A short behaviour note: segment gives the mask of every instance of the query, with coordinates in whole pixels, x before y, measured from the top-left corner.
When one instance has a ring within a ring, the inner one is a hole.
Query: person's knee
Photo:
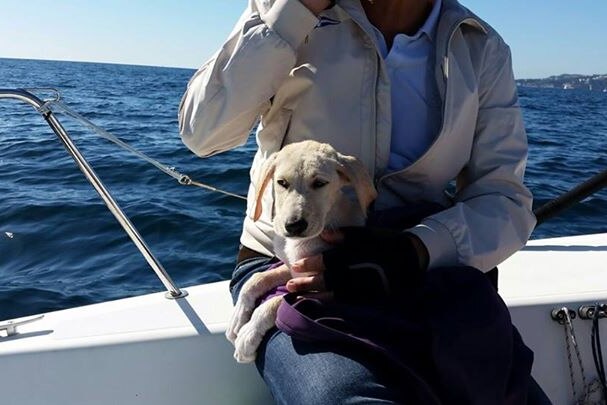
[[[365,364],[349,356],[337,353],[313,343],[294,341],[284,333],[277,331],[268,335],[258,351],[257,368],[273,394],[276,403],[294,405],[320,405],[344,403],[371,403],[379,401],[383,403],[400,403],[397,390],[388,386],[381,381],[376,372],[372,371],[373,367]]]

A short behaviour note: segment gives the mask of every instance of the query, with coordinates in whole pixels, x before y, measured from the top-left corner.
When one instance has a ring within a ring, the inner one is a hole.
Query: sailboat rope
[[[607,384],[600,337],[599,318],[601,317],[601,313],[605,315],[605,305],[597,303],[594,308],[592,319],[591,340],[591,345],[593,358],[601,388],[601,393],[604,400],[607,396]]]
[[[193,180],[189,175],[181,173],[173,167],[165,165],[136,149],[127,143],[121,140],[111,133],[100,127],[62,103],[57,95],[56,99],[45,100],[44,104],[41,108],[42,112],[57,110],[78,121],[85,126],[92,130],[103,138],[108,140],[128,151],[132,153],[151,164],[161,171],[177,180],[182,185],[191,186],[195,186],[247,201],[247,197],[237,194],[200,182]]]
[[[587,382],[585,371],[582,360],[569,310],[565,307],[560,310],[564,317],[562,324],[564,325],[565,339],[572,392],[575,403],[581,405],[601,404],[603,399],[601,392],[601,397],[598,401],[590,398],[597,392],[600,392],[601,386],[600,382],[597,378],[589,384]],[[580,371],[582,382],[582,393],[578,396],[576,389],[574,366],[573,364],[571,347],[573,347]]]
[[[217,188],[207,184],[192,180],[190,176],[180,173],[173,167],[167,166],[139,151],[71,109],[61,102],[61,94],[57,89],[51,88],[39,88],[35,89],[25,89],[29,90],[43,91],[52,93],[54,98],[45,100],[44,105],[40,108],[40,112],[43,113],[51,111],[50,106],[52,105],[62,112],[85,125],[104,138],[133,153],[153,165],[160,170],[177,180],[180,184],[195,186],[243,200],[248,200],[245,196],[237,194]],[[547,219],[553,216],[577,202],[583,199],[607,186],[607,170],[604,170],[563,195],[534,210],[537,220],[537,226]]]
[[[586,397],[579,399],[577,393],[576,388],[574,368],[572,357],[571,345],[573,346],[578,363],[582,380],[584,394],[587,390],[587,383],[584,368],[576,338],[574,329],[569,311],[566,307],[561,310],[563,312],[565,318],[563,324],[564,326],[565,340],[567,351],[567,358],[569,367],[571,387],[574,399],[576,404],[583,404]]]

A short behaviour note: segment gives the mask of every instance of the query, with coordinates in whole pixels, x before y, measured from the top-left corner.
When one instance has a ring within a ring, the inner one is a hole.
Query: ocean
[[[0,320],[164,290],[159,281],[44,121],[30,106],[11,100],[0,100]],[[0,59],[0,88],[31,88],[52,87],[60,89],[64,103],[101,127],[155,159],[199,181],[242,195],[246,194],[249,168],[255,149],[253,136],[243,146],[207,159],[200,159],[187,150],[178,136],[177,108],[186,85],[194,70],[171,68],[91,63]],[[245,205],[244,201],[198,188],[184,186],[143,160],[100,137],[65,115],[57,114],[76,144],[176,283],[182,287],[228,279],[234,263]],[[530,144],[526,183],[535,195],[535,207],[540,206],[591,176],[607,168],[607,93],[573,90],[528,88],[520,87],[519,93]],[[607,232],[607,190],[603,190],[535,229],[532,238]]]

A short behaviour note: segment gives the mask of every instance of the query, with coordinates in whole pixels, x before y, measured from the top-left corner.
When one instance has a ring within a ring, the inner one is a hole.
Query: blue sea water
[[[37,313],[163,290],[161,284],[46,124],[30,106],[14,101],[0,100],[0,320]],[[59,89],[67,105],[141,151],[197,180],[240,194],[246,194],[249,168],[255,148],[252,136],[243,147],[204,160],[196,157],[184,147],[178,136],[177,111],[179,100],[194,70],[108,64],[0,59],[0,88],[54,87]],[[177,284],[182,287],[229,278],[236,252],[245,205],[243,201],[197,188],[183,186],[148,163],[121,149],[65,116],[58,115],[80,149]],[[529,138],[530,150],[526,182],[535,195],[536,207],[563,193],[591,175],[607,168],[607,93],[572,90],[519,88]],[[536,229],[531,238],[607,232],[607,191],[602,191]]]

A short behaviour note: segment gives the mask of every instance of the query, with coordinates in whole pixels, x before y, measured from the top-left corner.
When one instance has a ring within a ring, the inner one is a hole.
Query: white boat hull
[[[227,281],[188,288],[188,297],[178,300],[169,300],[161,293],[103,303],[45,314],[43,319],[18,328],[19,334],[8,338],[0,338],[0,391],[3,405],[44,404],[80,405],[85,404],[225,404],[271,404],[271,397],[254,367],[241,365],[232,358],[233,348],[223,335],[231,308]]]
[[[513,320],[525,342],[534,352],[533,376],[555,404],[574,404],[572,393],[564,326],[552,320],[550,315],[552,310],[564,307],[577,311],[581,305],[593,305],[598,302],[607,304],[607,234],[597,234],[529,241],[527,247],[513,256],[500,266],[500,293],[508,306]],[[593,362],[590,339],[591,333],[591,321],[578,319],[572,320],[588,382],[596,379],[597,373]],[[581,393],[582,380],[575,355],[572,348],[572,360],[574,364],[578,396]],[[599,322],[602,347],[607,349],[607,319]]]
[[[271,404],[271,398],[253,367],[240,366],[231,361],[231,349],[221,335],[213,335],[144,341],[108,345],[102,344],[74,349],[21,353],[2,359],[2,404],[8,405],[39,404],[100,404],[160,404]]]
[[[19,327],[17,335],[0,338],[0,394],[4,405],[41,404],[228,404],[271,404],[271,398],[254,367],[237,364],[232,357],[232,348],[223,335],[232,308],[227,281],[188,288],[188,297],[178,300],[167,300],[162,293],[142,296],[49,313],[43,319]],[[607,301],[607,287],[604,264],[607,260],[607,234],[531,241],[527,247],[500,266],[500,292],[510,309],[513,320],[526,342],[535,352],[533,375],[556,405],[571,403],[572,399],[563,326],[553,321],[550,316],[551,309],[566,305],[575,311],[580,305]],[[588,379],[596,377],[590,349],[590,322],[576,319],[574,323]],[[604,325],[600,329],[603,336],[607,336]],[[603,339],[603,347],[607,347],[607,340]]]

